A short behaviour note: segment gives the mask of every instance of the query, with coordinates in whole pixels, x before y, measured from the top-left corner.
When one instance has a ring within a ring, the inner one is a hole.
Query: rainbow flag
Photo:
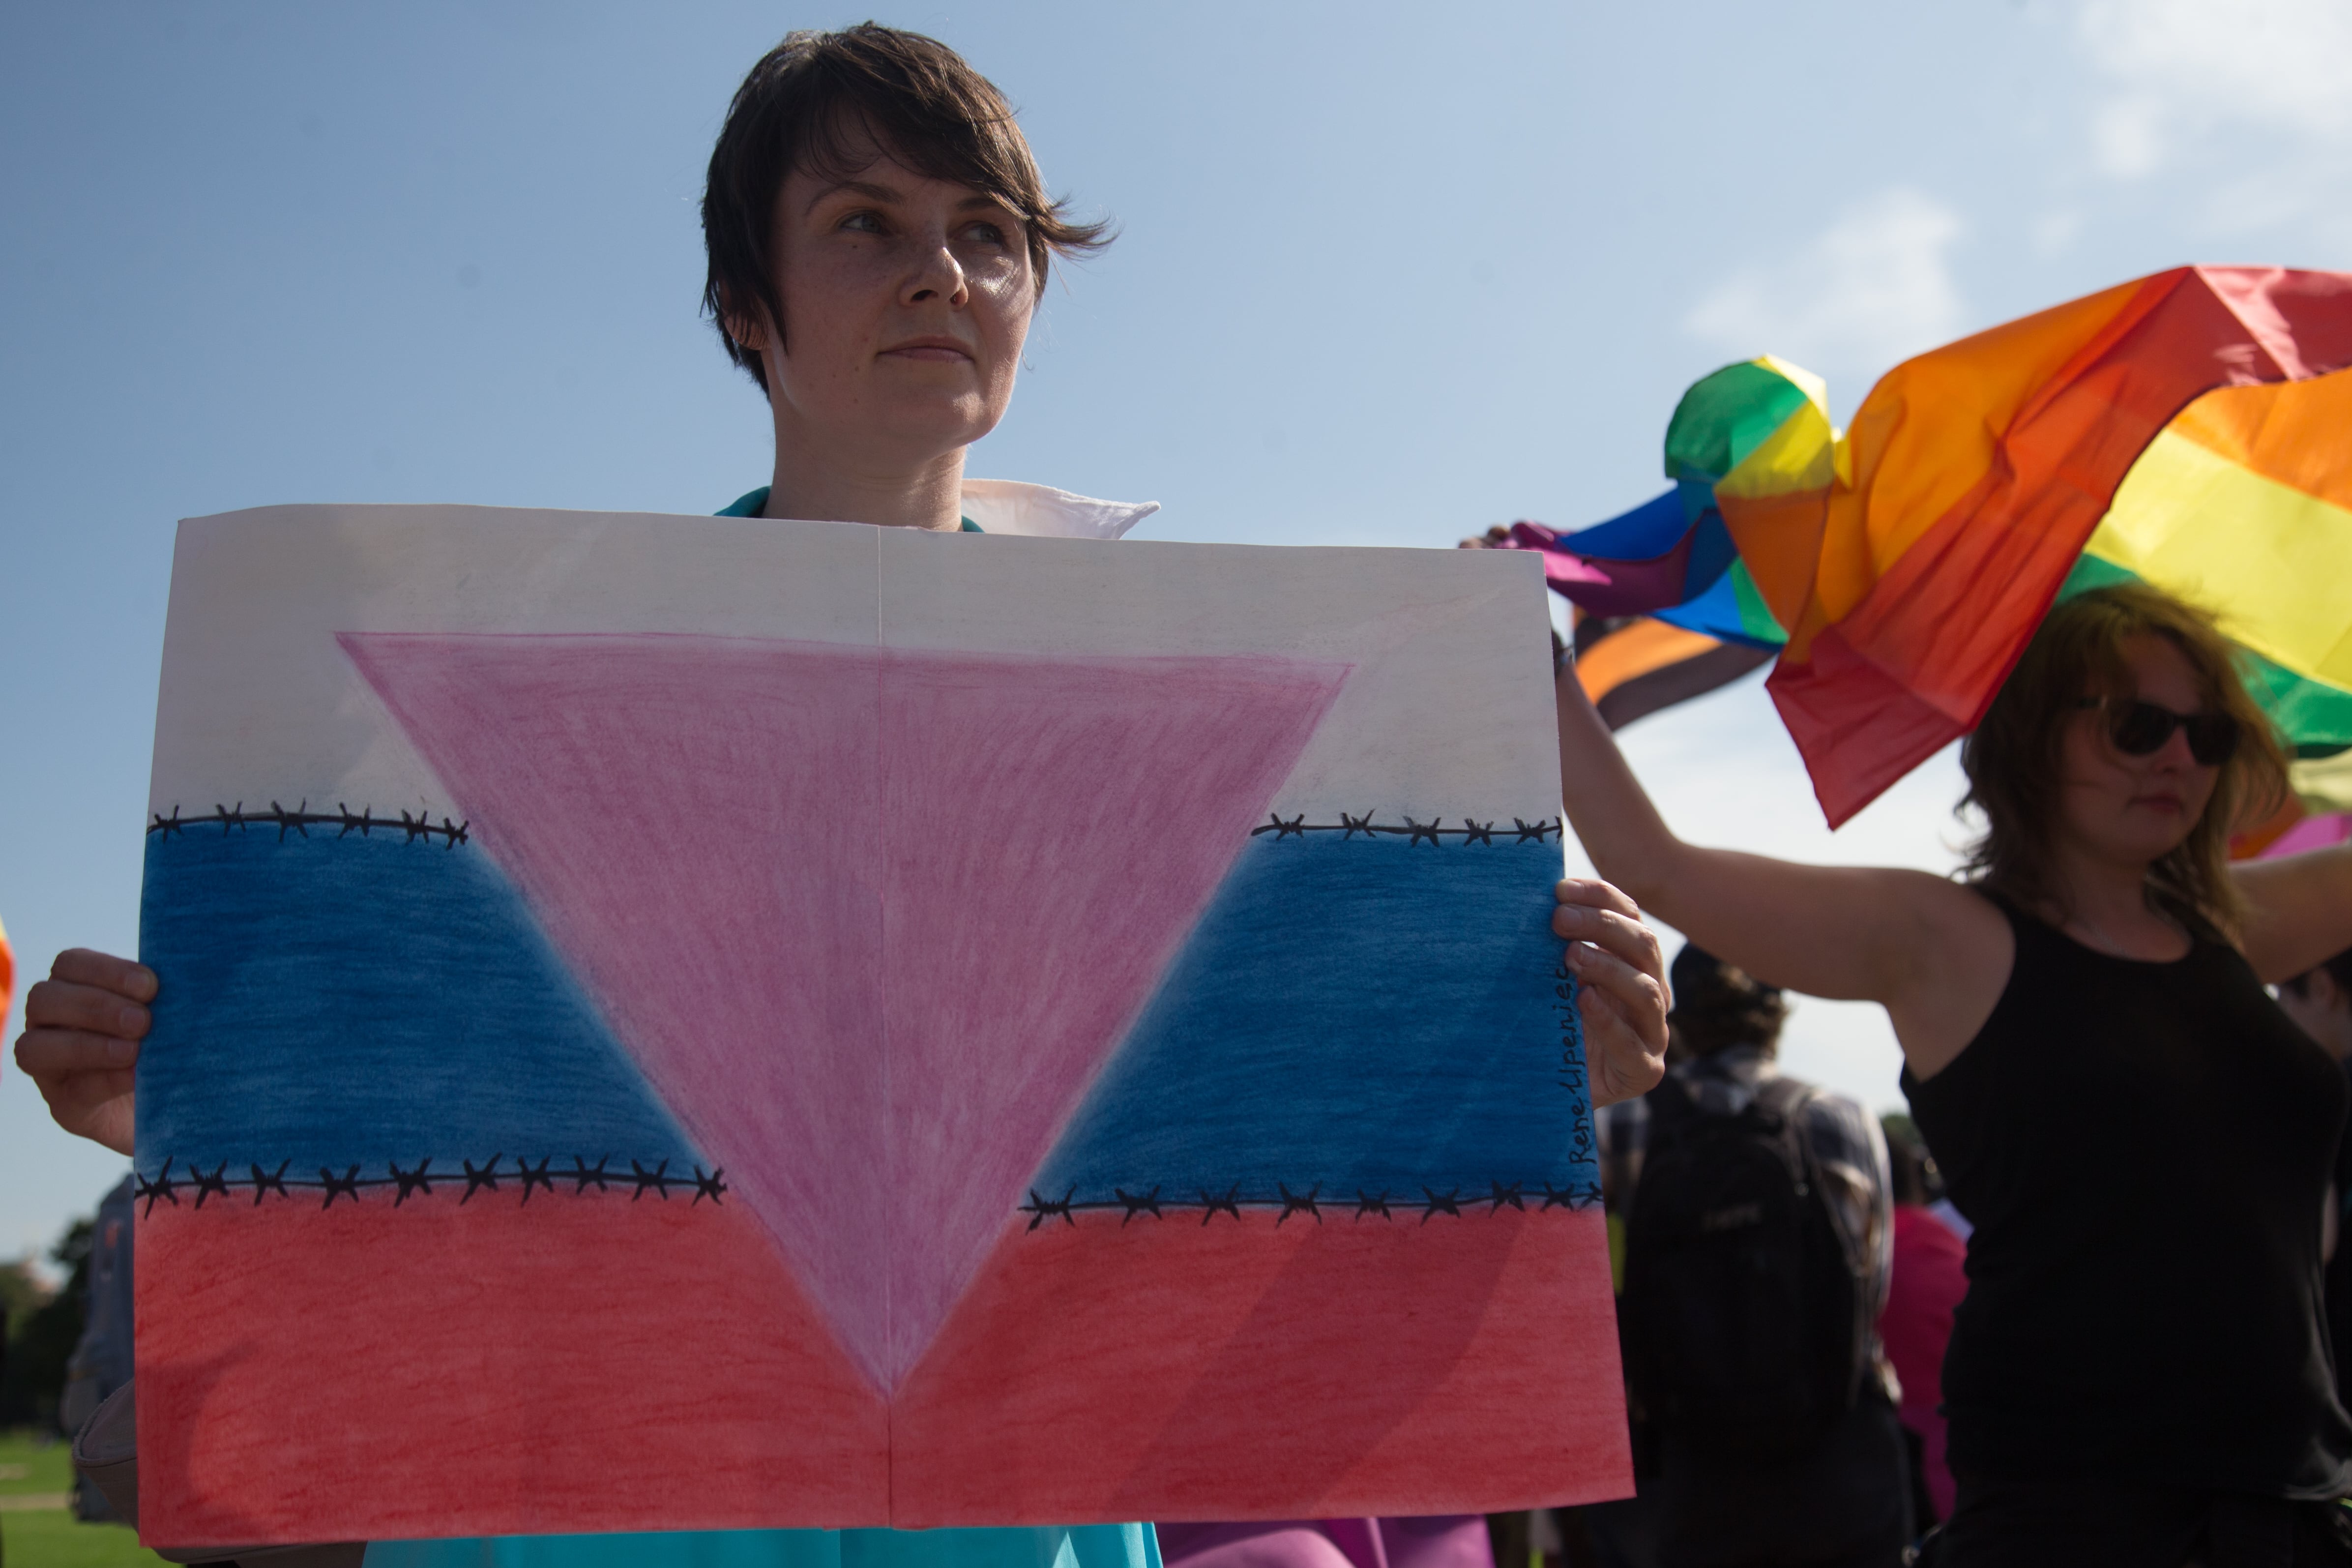
[[[2127,474],[2061,589],[2061,598],[2111,581],[2146,580],[2215,609],[2242,652],[2249,685],[2295,752],[2294,783],[2306,808],[2325,812],[2352,805],[2352,773],[2317,764],[2352,751],[2352,370],[2301,381],[2221,388],[2200,396],[2154,437]]]
[[[1928,755],[1974,727],[2049,606],[2063,594],[2132,575],[2206,605],[2246,651],[2254,688],[2296,753],[2295,787],[2309,810],[2352,806],[2352,273],[2188,267],[2122,285],[1969,337],[1897,365],[1873,388],[1846,432],[1832,429],[1821,381],[1769,355],[1715,373],[1689,389],[1669,426],[1665,460],[1685,529],[1674,542],[1645,535],[1642,562],[1584,562],[1549,572],[1555,587],[1582,604],[1605,592],[1610,613],[1695,616],[1710,636],[1787,634],[1769,688],[1808,765],[1828,821],[1840,825]],[[1736,555],[1710,576],[1662,565],[1676,554],[1706,567],[1710,517]],[[1573,554],[1598,530],[1521,545]]]
[[[1542,552],[1549,585],[1577,606],[1575,647],[1577,674],[1601,717],[1612,730],[1728,683],[1769,660],[1786,640],[1741,561],[1713,496],[1713,477],[1685,462],[1675,488],[1613,519],[1569,534],[1527,521],[1488,536],[1491,545]],[[1669,435],[1669,470],[1675,471],[1674,442]],[[1799,378],[1807,373],[1780,366]]]
[[[1770,661],[1772,650],[1714,637],[1659,616],[1612,617],[1581,615],[1575,627],[1576,669],[1580,681],[1607,727],[1612,731],[1665,708],[1711,691]]]

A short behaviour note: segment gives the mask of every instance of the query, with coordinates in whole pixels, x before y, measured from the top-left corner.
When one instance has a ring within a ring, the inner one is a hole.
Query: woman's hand
[[[1657,1085],[1664,1076],[1670,995],[1656,934],[1641,922],[1638,907],[1613,885],[1599,880],[1566,879],[1557,885],[1554,932],[1570,942],[1565,961],[1576,976],[1591,1103],[1596,1108],[1640,1096]]]
[[[152,1020],[146,1004],[152,1000],[159,985],[154,973],[131,961],[79,948],[59,953],[48,979],[32,986],[25,1001],[26,1029],[16,1047],[16,1065],[36,1083],[60,1127],[128,1156],[133,1151],[133,1068]]]

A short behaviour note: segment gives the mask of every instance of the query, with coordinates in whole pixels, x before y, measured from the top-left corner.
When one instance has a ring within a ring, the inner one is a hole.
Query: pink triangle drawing
[[[1349,667],[1265,657],[1077,658],[939,652],[695,636],[342,635],[341,644],[437,775],[661,1096],[773,1238],[856,1363],[886,1393],[916,1363],[1024,1195],[1028,1181],[1336,698]]]

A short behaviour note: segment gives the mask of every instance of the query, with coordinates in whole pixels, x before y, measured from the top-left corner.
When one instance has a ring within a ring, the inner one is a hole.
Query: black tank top
[[[2341,1496],[2352,1481],[2352,1423],[2337,1402],[2322,1310],[2320,1218],[2348,1097],[2345,1074],[2276,1006],[2236,949],[2201,938],[2181,961],[2150,963],[2102,955],[1998,900],[2016,933],[2014,968],[1990,1018],[1957,1059],[1925,1083],[1905,1071],[1902,1085],[1958,1209],[1976,1226],[1968,1251],[1969,1291],[1955,1315],[1942,1380],[1952,1468],[1990,1476],[2169,1483],[2305,1499]]]

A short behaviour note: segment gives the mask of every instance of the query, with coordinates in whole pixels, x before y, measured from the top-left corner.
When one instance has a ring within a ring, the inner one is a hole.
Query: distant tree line
[[[83,1331],[94,1226],[90,1219],[77,1219],[50,1250],[49,1257],[66,1274],[65,1283],[54,1291],[44,1284],[26,1259],[0,1267],[0,1309],[5,1312],[5,1359],[0,1365],[0,1428],[27,1426],[56,1427],[68,1361]]]

